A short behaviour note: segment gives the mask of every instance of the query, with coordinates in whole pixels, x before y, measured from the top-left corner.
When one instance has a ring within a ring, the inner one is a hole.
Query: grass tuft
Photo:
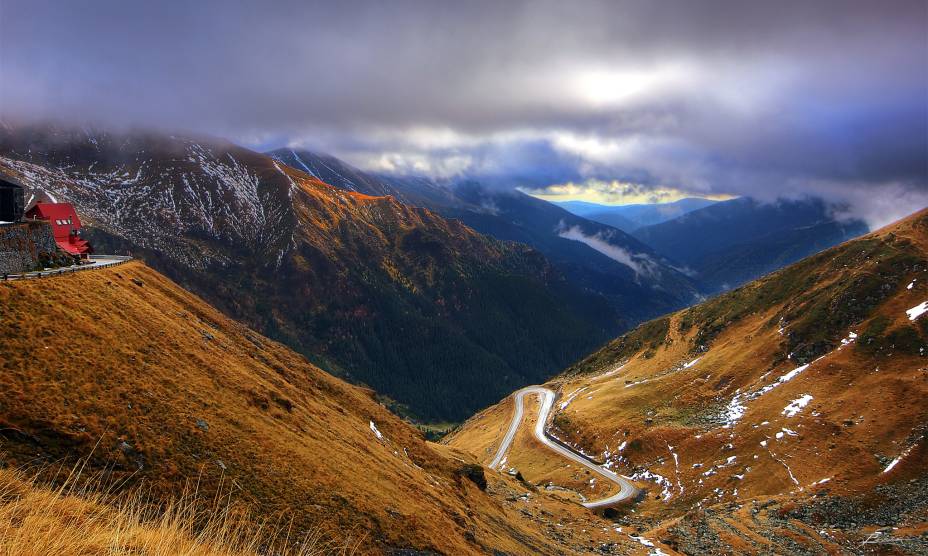
[[[64,479],[43,481],[38,474],[28,476],[20,471],[0,468],[0,556],[33,556],[57,554],[80,556],[112,555],[179,556],[250,556],[255,555],[303,556],[355,554],[359,543],[341,544],[329,540],[321,530],[298,534],[287,527],[275,526],[254,518],[247,510],[236,506],[227,498],[216,499],[205,507],[197,496],[196,487],[185,489],[180,496],[165,503],[158,503],[142,489],[119,493],[115,485],[106,485],[101,475],[87,476],[79,464]]]

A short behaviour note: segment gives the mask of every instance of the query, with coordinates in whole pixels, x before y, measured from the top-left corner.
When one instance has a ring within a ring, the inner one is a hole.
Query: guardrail
[[[133,256],[109,255],[95,255],[91,254],[88,258],[91,260],[112,260],[122,262],[133,260]]]
[[[108,255],[90,255],[89,260],[94,264],[82,264],[46,270],[17,274],[4,274],[0,275],[0,281],[9,281],[33,279],[57,276],[70,273],[94,270],[105,268],[109,268],[121,265],[134,259],[130,256]]]

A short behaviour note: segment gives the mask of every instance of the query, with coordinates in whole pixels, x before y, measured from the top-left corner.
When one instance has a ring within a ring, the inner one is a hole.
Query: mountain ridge
[[[350,190],[367,192],[391,189],[406,202],[428,207],[445,217],[460,220],[477,231],[500,239],[525,243],[540,251],[573,283],[586,290],[602,296],[616,314],[616,324],[608,330],[617,333],[640,321],[689,304],[700,296],[696,284],[647,246],[621,230],[577,216],[557,206],[517,191],[500,191],[473,180],[449,180],[440,182],[429,178],[366,173],[338,159],[308,151],[288,150],[273,151],[269,154],[287,163],[302,162],[320,173],[321,177],[340,183]],[[641,275],[642,266],[653,270],[652,276]],[[347,175],[357,179],[344,180]]]
[[[732,288],[819,251],[868,232],[866,224],[859,220],[840,221],[831,216],[830,209],[823,200],[815,198],[793,200],[783,199],[767,202],[746,198],[737,198],[694,210],[676,218],[657,224],[636,229],[632,234],[666,256],[685,266],[710,294]]]
[[[142,133],[125,135],[41,128],[0,133],[0,171],[16,174],[37,193],[74,203],[90,227],[89,239],[105,252],[131,252],[225,312],[298,350],[325,369],[371,386],[397,403],[396,408],[430,420],[460,420],[510,387],[542,378],[603,341],[612,318],[592,297],[567,283],[540,254],[525,246],[492,239],[425,209],[404,205],[391,196],[379,197],[337,188],[265,156],[226,142]]]

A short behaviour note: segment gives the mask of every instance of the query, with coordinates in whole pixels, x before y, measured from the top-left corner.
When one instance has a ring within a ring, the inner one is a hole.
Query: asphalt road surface
[[[534,394],[539,396],[541,403],[538,418],[533,431],[535,438],[549,449],[570,460],[586,467],[619,487],[619,492],[609,497],[603,499],[585,502],[584,506],[591,509],[607,507],[636,496],[639,490],[627,479],[591,461],[586,457],[565,447],[549,437],[545,431],[545,426],[555,400],[555,393],[549,389],[538,386],[529,386],[516,392],[514,396],[515,409],[511,423],[489,467],[494,470],[499,466],[510,447],[523,418],[523,402],[526,395]]]

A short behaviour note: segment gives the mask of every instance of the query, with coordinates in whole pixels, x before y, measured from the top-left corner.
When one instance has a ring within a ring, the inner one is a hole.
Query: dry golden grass
[[[0,466],[30,468],[44,464],[48,476],[84,457],[93,472],[104,471],[124,489],[145,488],[157,502],[174,499],[191,481],[199,485],[191,495],[202,510],[221,493],[272,523],[287,523],[293,538],[318,529],[334,540],[363,539],[359,554],[381,554],[401,547],[450,554],[484,554],[498,549],[510,554],[563,553],[564,549],[515,508],[486,493],[457,472],[463,463],[455,456],[436,453],[417,431],[378,404],[371,391],[354,387],[319,370],[299,355],[231,320],[142,263],[133,262],[119,267],[40,280],[0,284],[0,451]],[[383,436],[379,439],[369,426],[372,421]]]
[[[928,418],[924,401],[928,395],[928,368],[917,346],[905,348],[902,335],[891,341],[888,331],[909,327],[921,339],[926,322],[910,322],[905,311],[927,299],[926,268],[928,249],[928,210],[819,257],[803,267],[804,291],[813,301],[836,299],[816,322],[824,328],[843,308],[863,302],[864,294],[849,300],[833,293],[850,284],[864,284],[872,276],[885,294],[864,315],[838,331],[845,338],[853,330],[857,340],[841,347],[837,341],[801,373],[782,383],[777,379],[801,365],[787,357],[790,332],[803,313],[792,322],[778,320],[795,309],[797,296],[750,304],[798,277],[785,271],[745,286],[743,296],[719,297],[733,313],[741,302],[752,309],[726,319],[710,342],[702,343],[696,337],[715,301],[670,315],[663,333],[653,346],[645,326],[634,332],[642,341],[617,342],[548,384],[564,397],[580,388],[586,388],[552,421],[560,436],[603,458],[610,457],[619,473],[637,474],[647,495],[635,505],[636,515],[651,525],[664,521],[646,536],[657,539],[683,516],[690,516],[700,508],[752,507],[762,499],[785,505],[822,493],[852,497],[873,492],[879,486],[905,483],[924,475],[928,453],[924,441]],[[529,482],[550,481],[588,495],[579,475],[556,456],[517,437],[507,463],[518,468]],[[501,420],[508,422],[512,411],[501,405],[478,414],[446,442],[486,462]],[[881,354],[867,347],[865,331],[881,319],[886,330]],[[737,554],[740,541],[723,538],[733,526],[711,518],[710,525]],[[741,417],[727,420],[726,415],[739,393],[759,393],[741,398]],[[830,550],[830,543],[809,532],[810,551]],[[789,415],[786,407],[808,395],[807,407]],[[642,473],[644,469],[665,478],[660,484]],[[889,461],[898,457],[902,459],[887,473]],[[896,249],[911,256],[890,258]],[[847,254],[860,252],[867,254],[852,260]],[[780,526],[766,521],[757,529]],[[743,536],[756,536],[752,524]],[[833,261],[847,262],[835,272]],[[877,267],[880,261],[897,261]]]
[[[216,499],[212,507],[204,508],[197,503],[195,492],[186,489],[180,497],[158,504],[142,489],[125,492],[105,487],[100,475],[85,476],[82,463],[57,485],[45,484],[35,475],[28,477],[21,471],[0,469],[0,556],[15,556],[65,554],[79,556],[142,554],[149,556],[244,556],[270,553],[293,556],[341,555],[354,554],[357,544],[341,544],[325,539],[320,531],[292,539],[290,529],[258,521],[248,510],[237,507],[227,498]]]

